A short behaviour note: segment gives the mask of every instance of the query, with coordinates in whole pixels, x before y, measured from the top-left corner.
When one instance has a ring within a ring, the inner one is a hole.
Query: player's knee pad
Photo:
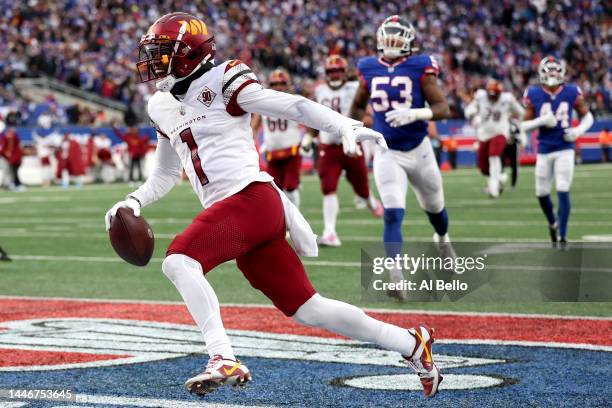
[[[552,180],[551,180],[546,177],[540,177],[536,176],[535,183],[535,188],[536,196],[539,197],[550,195],[551,190]]]
[[[176,276],[181,267],[182,263],[182,257],[185,255],[176,254],[172,254],[167,256],[162,263],[162,270],[165,275],[172,281],[176,280]]]

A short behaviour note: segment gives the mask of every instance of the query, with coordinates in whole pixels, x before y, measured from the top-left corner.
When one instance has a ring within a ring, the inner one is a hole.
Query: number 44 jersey
[[[561,150],[574,149],[574,143],[565,141],[564,136],[564,131],[571,126],[574,106],[583,98],[582,92],[579,87],[573,84],[566,84],[560,86],[553,94],[539,85],[529,87],[525,92],[524,97],[524,105],[533,107],[536,117],[542,116],[552,111],[557,120],[557,124],[554,128],[542,127],[539,128],[538,137],[538,153],[545,154]]]
[[[424,108],[426,101],[421,84],[426,75],[439,75],[439,66],[433,57],[426,55],[412,55],[390,64],[381,58],[373,57],[362,58],[358,63],[358,72],[361,84],[370,93],[370,103],[373,114],[373,129],[383,134],[389,147],[395,150],[408,151],[418,146],[427,135],[428,126],[427,121],[417,121],[401,127],[393,128],[386,122],[385,117],[386,112],[396,109],[413,108]]]
[[[249,84],[257,82],[257,78],[247,66],[237,59],[219,64],[194,80],[180,102],[169,92],[156,92],[148,101],[148,113],[158,133],[158,146],[157,151],[158,167],[171,174],[184,169],[194,190],[205,208],[210,207],[213,203],[236,193],[254,181],[273,181],[266,172],[260,172],[258,155],[254,145],[252,130],[250,126],[251,115],[242,110],[237,102],[238,93]]]

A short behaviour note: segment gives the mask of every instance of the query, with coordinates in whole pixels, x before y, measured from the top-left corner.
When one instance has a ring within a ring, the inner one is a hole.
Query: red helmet
[[[503,91],[503,85],[498,81],[494,79],[490,79],[487,83],[486,85],[486,89],[487,93],[490,98],[495,100],[499,98],[499,97]]]
[[[338,87],[342,85],[346,78],[346,73],[348,64],[346,60],[342,56],[336,55],[330,55],[325,62],[325,68],[326,80],[330,86],[334,87]]]
[[[271,72],[268,78],[268,83],[270,87],[281,86],[288,86],[290,81],[290,77],[287,71],[280,69],[276,69]]]
[[[158,19],[142,37],[139,46],[139,57],[136,65],[142,82],[159,79],[172,75],[175,79],[187,77],[203,63],[213,59],[216,51],[214,38],[203,21],[190,14],[177,12],[165,15]]]

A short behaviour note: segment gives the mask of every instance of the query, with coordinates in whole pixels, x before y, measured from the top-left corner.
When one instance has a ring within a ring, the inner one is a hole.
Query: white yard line
[[[590,316],[549,314],[512,313],[494,312],[445,311],[441,310],[410,309],[370,308],[364,308],[364,310],[374,313],[392,313],[414,315],[414,314],[437,315],[463,316],[486,317],[510,317],[535,319],[546,318],[568,320],[573,320],[577,319],[586,320],[595,320],[608,321],[612,322],[612,317]],[[120,299],[89,298],[67,297],[27,296],[0,295],[0,299],[32,300],[65,301],[74,301],[96,303],[116,303],[139,304],[185,305],[183,301],[167,301]],[[276,307],[270,304],[236,303],[222,303],[223,307],[267,308],[274,309]]]

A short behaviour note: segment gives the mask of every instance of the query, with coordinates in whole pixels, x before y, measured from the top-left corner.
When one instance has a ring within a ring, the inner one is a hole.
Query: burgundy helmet
[[[185,13],[176,12],[164,15],[156,21],[142,37],[139,46],[139,57],[136,65],[142,82],[161,79],[172,76],[172,86],[177,79],[189,77],[200,65],[213,59],[216,51],[214,38],[203,21],[192,15]]]
[[[346,79],[348,62],[347,64],[346,59],[339,55],[331,55],[326,58],[324,69],[325,69],[326,80],[329,85],[334,88],[340,87]]]

